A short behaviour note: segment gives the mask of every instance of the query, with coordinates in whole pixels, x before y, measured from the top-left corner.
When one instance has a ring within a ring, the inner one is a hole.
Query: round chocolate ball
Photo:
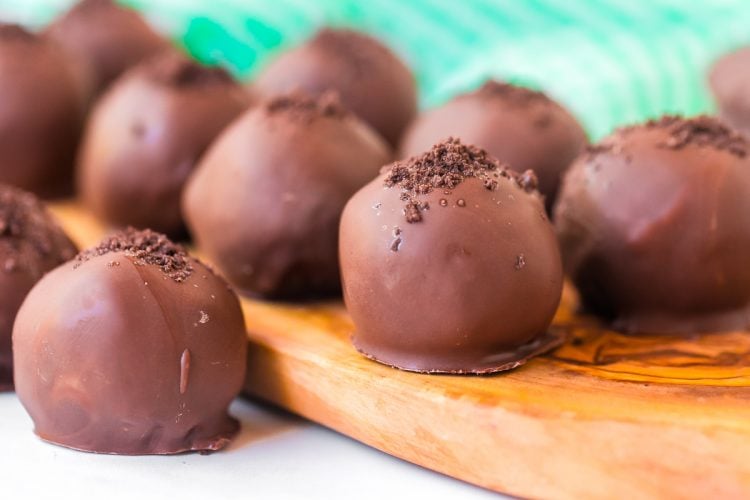
[[[154,31],[138,12],[120,5],[113,0],[81,0],[46,29],[45,34],[61,46],[72,56],[85,65],[92,93],[96,94],[100,92],[128,68],[168,47],[170,42]]]
[[[347,204],[341,220],[340,257],[345,302],[355,325],[353,343],[363,354],[379,362],[410,371],[457,373],[487,373],[514,368],[530,357],[558,345],[559,337],[547,331],[561,297],[563,280],[561,259],[554,231],[548,219],[532,173],[517,174],[480,149],[449,138],[423,154],[388,166],[382,175],[361,189]]]
[[[712,67],[709,79],[710,87],[717,103],[720,116],[730,125],[745,133],[750,135],[750,46],[738,50],[723,57]]]
[[[476,91],[458,96],[442,106],[421,114],[408,129],[401,144],[400,157],[404,158],[421,153],[438,141],[450,136],[461,138],[463,142],[476,145],[518,171],[533,170],[538,177],[538,189],[544,196],[548,213],[553,206],[562,174],[587,144],[586,134],[574,117],[564,108],[543,93],[501,82],[489,81]]]
[[[392,145],[396,145],[406,127],[417,113],[417,93],[414,79],[410,71],[394,53],[372,37],[347,29],[323,29],[312,38],[300,46],[284,53],[265,68],[253,85],[265,97],[300,89],[317,96],[329,90],[337,91],[344,105],[379,132]]]
[[[750,147],[745,138],[713,118],[702,116],[690,119],[668,116],[644,124],[621,129],[591,148],[576,161],[566,176],[555,215],[566,270],[577,286],[586,309],[612,322],[613,327],[626,332],[681,333],[742,329],[750,327],[750,268],[747,264],[750,247]]]
[[[85,132],[79,159],[78,184],[83,201],[97,216],[113,225],[148,228],[174,236],[183,235],[184,229],[180,206],[181,193],[187,178],[213,139],[250,104],[249,95],[222,69],[202,66],[180,54],[171,51],[155,57],[129,71],[98,100]]]
[[[18,310],[26,296],[36,282],[47,272],[74,257],[77,251],[74,245],[36,197],[31,194],[6,185],[0,185],[0,391],[13,389],[13,368],[11,342],[12,327]]]
[[[328,295],[340,292],[337,246],[340,214],[349,197],[378,173],[380,167],[389,161],[390,153],[386,145],[374,131],[346,110],[330,94],[316,99],[299,94],[272,99],[247,112],[224,132],[210,149],[189,181],[184,194],[183,207],[187,224],[198,245],[234,286],[245,293],[269,298],[286,299]]]
[[[140,455],[219,450],[238,432],[239,423],[227,414],[228,405],[241,389],[246,368],[247,345],[242,314],[237,296],[211,270],[157,232],[128,230],[115,234],[45,276],[30,292],[18,313],[13,332],[16,393],[35,424],[35,432],[45,441],[80,450],[103,453]]]
[[[0,182],[13,185],[40,195],[53,196],[70,190],[74,158],[83,119],[83,101],[72,66],[62,52],[51,42],[27,31],[20,26],[9,24],[0,24],[0,93],[4,102],[0,110]]]

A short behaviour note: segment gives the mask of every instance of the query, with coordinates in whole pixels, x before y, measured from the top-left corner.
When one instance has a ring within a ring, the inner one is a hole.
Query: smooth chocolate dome
[[[587,139],[584,130],[571,113],[543,93],[505,83],[490,81],[476,91],[458,96],[442,106],[422,113],[410,126],[402,140],[399,157],[404,158],[421,153],[437,142],[451,136],[460,138],[464,143],[476,145],[518,171],[533,170],[538,178],[538,189],[545,197],[545,203],[549,213],[554,203],[562,175],[586,145]]]
[[[79,159],[78,184],[83,201],[97,216],[115,226],[130,226],[148,228],[174,236],[181,236],[184,232],[180,203],[182,189],[188,177],[210,144],[220,132],[250,105],[249,95],[222,69],[202,66],[179,53],[169,51],[153,58],[129,71],[98,100],[86,128]]]
[[[354,346],[371,359],[403,369],[422,372],[485,373],[514,368],[533,355],[555,346],[559,339],[546,333],[561,297],[563,277],[559,250],[532,173],[516,174],[480,149],[450,139],[407,161],[395,163],[350,199],[342,215],[340,242],[341,267],[345,301],[355,325]]]
[[[122,73],[128,68],[169,47],[169,41],[154,31],[138,12],[120,5],[113,0],[81,0],[46,29],[44,34],[61,46],[72,56],[86,66],[86,75],[89,79],[90,91],[96,94],[102,91]]]
[[[396,145],[405,129],[417,113],[417,93],[414,79],[410,71],[396,55],[374,38],[348,29],[323,29],[305,43],[284,53],[266,67],[253,84],[260,94],[267,97],[300,89],[317,96],[327,91],[337,91],[344,105],[379,132],[392,145]]]
[[[347,111],[330,95],[314,99],[301,94],[272,99],[247,112],[230,126],[211,147],[187,185],[183,200],[184,213],[189,228],[198,245],[231,283],[245,293],[271,298],[289,299],[336,294],[340,291],[338,259],[338,225],[342,209],[349,197],[378,173],[380,167],[390,160],[390,151],[380,137],[364,123]]]
[[[0,23],[0,93],[3,97],[3,104],[0,108],[0,183],[10,184],[42,196],[56,196],[70,191],[74,159],[83,120],[84,101],[72,66],[61,50],[49,40],[31,33],[16,25]]]
[[[44,440],[75,449],[100,453],[143,455],[217,450],[225,446],[238,430],[240,424],[228,415],[227,407],[241,389],[245,373],[247,344],[242,313],[237,296],[212,271],[161,235],[148,231],[129,230],[117,233],[45,276],[33,289],[19,310],[13,333],[16,393],[34,422],[36,433]]]
[[[750,134],[750,46],[731,53],[723,57],[712,67],[709,77],[710,86],[718,106],[720,116],[730,125],[746,134]]]
[[[555,218],[566,270],[577,286],[587,309],[612,322],[614,328],[628,332],[679,333],[743,329],[750,327],[750,267],[746,265],[750,250],[750,160],[747,140],[715,119],[703,116],[689,119],[670,116],[619,130],[579,157],[565,178]]]

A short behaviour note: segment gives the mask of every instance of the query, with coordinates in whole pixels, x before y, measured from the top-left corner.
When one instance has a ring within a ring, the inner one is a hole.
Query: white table
[[[295,498],[332,500],[337,499],[417,500],[422,499],[477,499],[498,498],[494,494],[389,456],[332,431],[277,410],[240,400],[232,404],[231,411],[242,423],[242,432],[226,450],[209,455],[187,454],[175,456],[133,457],[101,455],[77,452],[42,442],[32,433],[32,422],[13,393],[2,393],[0,397],[0,499],[115,499],[213,500],[239,498],[258,500]]]

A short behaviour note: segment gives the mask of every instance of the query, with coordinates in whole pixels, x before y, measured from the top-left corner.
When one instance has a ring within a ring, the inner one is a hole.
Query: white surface
[[[14,394],[0,394],[0,499],[120,499],[207,500],[240,498],[247,499],[334,499],[361,500],[475,499],[498,498],[494,494],[394,458],[334,432],[281,412],[244,401],[236,401],[230,410],[242,423],[242,432],[226,450],[209,455],[191,454],[151,457],[131,457],[100,455],[77,452],[42,442],[32,433],[32,423]]]

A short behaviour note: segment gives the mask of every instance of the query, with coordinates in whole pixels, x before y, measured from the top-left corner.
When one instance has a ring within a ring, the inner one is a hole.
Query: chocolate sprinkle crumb
[[[744,136],[728,127],[718,120],[710,116],[702,115],[687,119],[682,117],[669,115],[656,120],[652,120],[646,123],[646,127],[667,129],[670,134],[670,138],[659,146],[667,148],[678,150],[690,145],[702,147],[711,147],[717,150],[724,151],[743,159],[748,153],[748,142]]]
[[[487,190],[492,191],[497,188],[499,178],[513,179],[518,187],[529,193],[537,188],[536,177],[533,172],[527,171],[522,174],[516,173],[481,149],[471,145],[465,145],[455,138],[450,138],[437,144],[424,154],[388,165],[382,170],[386,175],[384,185],[389,188],[397,187],[402,189],[401,199],[405,202],[404,212],[407,222],[412,223],[420,222],[422,218],[421,212],[429,208],[426,203],[418,200],[418,196],[427,194],[436,189],[443,189],[446,194],[468,178],[478,178]]]
[[[215,66],[205,66],[178,53],[169,53],[150,60],[146,70],[153,81],[166,85],[179,88],[209,86],[230,84],[234,81],[225,69]]]
[[[600,154],[610,153],[617,155],[623,152],[621,147],[617,140],[617,136],[628,134],[640,128],[666,130],[670,136],[664,141],[657,145],[665,149],[679,150],[689,146],[706,147],[725,152],[741,158],[747,157],[750,145],[743,135],[733,130],[715,118],[704,115],[688,118],[672,115],[667,115],[657,119],[649,120],[643,124],[629,126],[618,129],[614,135],[606,138],[598,144],[587,146],[586,151],[587,160],[591,160]],[[632,157],[626,155],[626,161],[632,161]]]
[[[43,203],[31,194],[10,186],[0,185],[0,256],[2,271],[11,272],[21,267],[25,268],[36,267],[34,263],[46,258],[54,257],[60,264],[74,257],[76,249],[44,207]],[[30,269],[34,273],[37,269]]]
[[[528,106],[534,104],[548,104],[552,102],[548,96],[542,92],[504,82],[489,80],[482,85],[475,93],[477,96],[492,98],[501,98],[509,103],[521,106]],[[543,127],[549,124],[549,115],[543,115],[539,126]]]
[[[299,91],[275,97],[265,103],[265,111],[270,114],[285,113],[308,122],[320,117],[341,119],[349,115],[348,111],[341,103],[338,94],[332,91],[328,91],[316,98]]]
[[[130,228],[116,232],[103,240],[98,246],[82,251],[76,258],[75,268],[92,258],[112,253],[123,253],[127,256],[132,258],[136,265],[154,265],[160,268],[166,277],[170,278],[179,283],[184,281],[192,274],[193,270],[191,259],[186,251],[181,245],[173,243],[165,235],[149,230],[138,230]]]

